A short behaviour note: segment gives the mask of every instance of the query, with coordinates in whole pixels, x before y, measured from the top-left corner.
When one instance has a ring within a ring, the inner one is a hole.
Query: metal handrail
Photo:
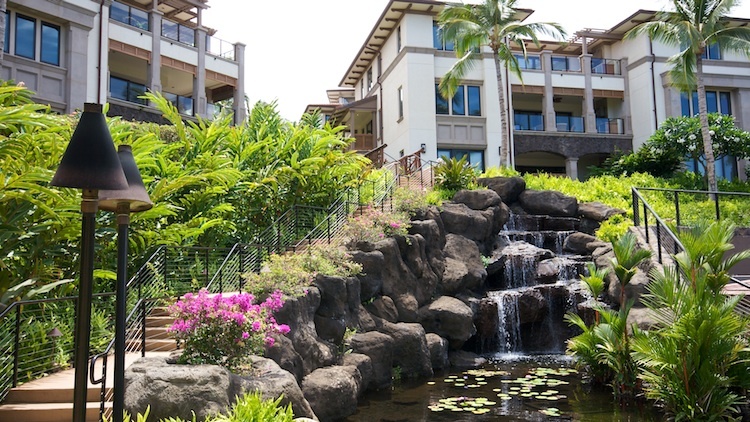
[[[680,190],[657,188],[642,188],[631,187],[633,198],[633,216],[634,226],[640,227],[640,210],[638,206],[639,200],[643,205],[643,220],[645,237],[647,244],[650,244],[648,221],[648,213],[651,213],[656,222],[655,227],[657,240],[658,262],[663,265],[662,254],[662,249],[669,252],[663,245],[661,239],[661,230],[664,229],[666,235],[673,243],[674,248],[672,254],[676,254],[686,249],[673,231],[653,209],[641,194],[639,190],[644,190],[668,192],[674,192],[676,198],[679,193],[718,194],[716,193],[729,194],[739,194],[750,197],[750,194],[734,192],[718,192],[710,191]],[[730,282],[737,284],[750,290],[750,284],[744,282],[733,276],[730,276]],[[675,203],[677,211],[677,223],[676,227],[680,228],[679,221],[679,200],[675,199]],[[718,195],[716,195],[717,208],[717,219],[719,218]]]

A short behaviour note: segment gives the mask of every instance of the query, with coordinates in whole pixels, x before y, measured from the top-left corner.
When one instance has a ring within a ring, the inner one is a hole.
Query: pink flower
[[[266,337],[265,339],[265,343],[268,347],[272,347],[275,343],[275,340],[271,337]]]
[[[247,332],[243,332],[242,335],[242,339],[248,339],[250,336],[251,335]]]

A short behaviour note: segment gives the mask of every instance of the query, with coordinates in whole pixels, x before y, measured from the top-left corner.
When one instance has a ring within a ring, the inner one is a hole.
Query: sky
[[[208,0],[209,9],[203,13],[203,24],[218,31],[215,36],[233,43],[239,42],[246,45],[245,58],[246,63],[245,88],[251,105],[260,100],[268,102],[276,101],[281,116],[297,122],[308,104],[328,103],[326,90],[336,88],[387,4],[389,0]],[[585,28],[609,29],[639,9],[654,10],[667,10],[672,1],[664,0],[519,0],[518,7],[536,10],[526,22],[558,22],[570,34]],[[746,0],[730,13],[736,17],[750,18],[750,0]]]

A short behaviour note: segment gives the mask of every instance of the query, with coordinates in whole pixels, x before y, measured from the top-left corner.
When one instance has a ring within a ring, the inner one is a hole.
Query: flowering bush
[[[427,195],[428,193],[426,189],[422,189],[411,187],[398,187],[393,194],[393,202],[395,211],[406,213],[410,216],[414,216],[419,210],[428,208]]]
[[[401,212],[385,213],[378,209],[369,207],[349,219],[344,229],[344,236],[348,238],[351,244],[362,241],[376,242],[390,236],[399,235],[407,235],[410,221],[406,213]]]
[[[185,342],[185,349],[180,359],[180,363],[205,364],[217,364],[232,369],[242,364],[253,354],[262,354],[265,346],[271,346],[275,343],[271,334],[277,333],[284,334],[289,333],[289,326],[277,324],[272,314],[283,306],[282,293],[278,291],[270,295],[263,303],[255,304],[253,294],[243,293],[228,296],[212,295],[203,289],[196,295],[189,293],[169,308],[176,320],[169,330],[174,333],[177,339]]]

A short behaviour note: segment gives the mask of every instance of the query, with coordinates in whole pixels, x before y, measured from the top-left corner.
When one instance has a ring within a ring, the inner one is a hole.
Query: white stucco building
[[[217,111],[216,104],[232,98],[235,118],[239,122],[246,114],[244,96],[244,45],[228,43],[214,36],[215,30],[202,26],[201,16],[208,0],[58,0],[1,0],[0,31],[3,43],[0,52],[0,79],[21,82],[36,93],[35,100],[49,105],[56,111],[66,114],[82,107],[85,102],[110,103],[109,114],[142,120],[158,120],[159,113],[138,96],[147,90],[160,92],[176,105],[185,116],[210,116]]]
[[[384,144],[387,157],[396,159],[424,148],[423,158],[434,160],[442,155],[455,156],[468,155],[471,162],[484,167],[500,165],[500,138],[510,136],[512,161],[517,169],[524,171],[545,171],[577,178],[586,177],[588,166],[597,164],[617,150],[626,151],[639,147],[667,117],[693,113],[690,99],[669,86],[666,75],[668,57],[676,53],[676,49],[652,42],[646,36],[623,42],[622,36],[637,24],[654,18],[656,12],[639,10],[610,29],[600,30],[586,29],[575,32],[567,42],[543,41],[538,48],[529,43],[527,57],[518,56],[523,68],[523,81],[503,69],[504,91],[513,93],[507,103],[510,120],[509,133],[502,134],[495,67],[489,49],[483,52],[481,60],[467,76],[456,97],[446,101],[436,93],[436,85],[456,59],[454,51],[440,39],[435,22],[445,3],[431,0],[391,0],[342,77],[340,88],[329,91],[330,104],[308,106],[308,111],[318,108],[337,124],[344,124],[357,140],[356,150],[367,151]],[[710,109],[734,115],[739,126],[750,130],[750,63],[747,58],[723,53],[719,48],[711,48],[704,66]],[[718,174],[728,176],[738,173],[734,160],[726,160]],[[533,10],[520,9],[518,19],[533,21]],[[738,25],[748,24],[748,19],[732,19]]]

